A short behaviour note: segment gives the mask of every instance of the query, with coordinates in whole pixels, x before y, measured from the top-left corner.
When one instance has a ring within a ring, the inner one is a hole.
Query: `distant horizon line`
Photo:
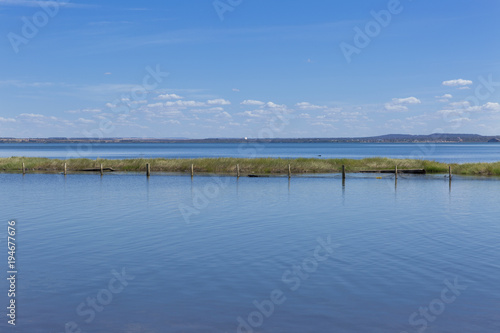
[[[112,140],[149,141],[161,140],[166,141],[239,141],[280,141],[300,140],[304,141],[309,140],[319,141],[328,140],[402,140],[421,139],[419,140],[459,141],[462,139],[499,139],[500,135],[487,135],[464,133],[432,133],[430,134],[387,134],[372,136],[361,136],[325,137],[282,137],[268,138],[236,137],[215,137],[199,138],[177,137],[98,137],[66,137],[62,136],[54,137],[0,137],[0,142],[11,141],[27,141],[31,140],[38,141],[48,140],[61,141],[108,141]]]
[[[420,134],[390,133],[386,134],[369,136],[355,136],[323,137],[265,137],[261,138],[255,137],[210,137],[200,138],[178,137],[138,137],[134,136],[129,137],[125,136],[105,137],[69,137],[65,136],[43,137],[0,137],[0,140],[50,140],[48,139],[57,140],[99,140],[122,139],[151,140],[278,140],[282,139],[286,140],[295,139],[301,140],[314,139],[363,139],[372,138],[395,137],[421,137],[444,136],[456,136],[479,137],[500,137],[500,134],[494,135],[487,135],[472,133],[442,133]]]

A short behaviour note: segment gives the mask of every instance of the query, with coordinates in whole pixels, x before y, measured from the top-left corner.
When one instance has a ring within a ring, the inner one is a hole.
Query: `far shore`
[[[162,158],[146,159],[141,158],[133,159],[85,159],[81,158],[65,160],[33,157],[12,157],[8,158],[0,158],[0,172],[9,173],[23,173],[23,163],[25,173],[63,173],[65,164],[68,173],[77,173],[92,169],[100,169],[101,163],[105,171],[132,172],[146,172],[149,163],[151,172],[173,172],[190,174],[192,169],[194,173],[213,174],[237,174],[239,169],[241,176],[254,175],[286,175],[289,171],[293,174],[317,174],[340,173],[344,164],[346,173],[352,173],[366,171],[395,170],[396,165],[399,171],[408,170],[423,170],[428,174],[448,174],[450,166],[454,175],[500,176],[500,162],[482,163],[448,164],[429,160],[411,159],[394,159],[377,157],[360,159],[328,159],[306,158],[291,159],[269,158],[210,158],[188,159],[166,159]]]

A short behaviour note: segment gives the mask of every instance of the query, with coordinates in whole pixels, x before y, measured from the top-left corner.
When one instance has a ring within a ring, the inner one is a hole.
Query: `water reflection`
[[[351,175],[348,184],[341,183],[339,177],[294,177],[294,190],[289,179],[286,192],[283,177],[255,178],[225,177],[218,182],[217,178],[157,175],[145,180],[144,175],[116,174],[97,179],[95,175],[70,175],[62,180],[60,175],[0,175],[0,210],[6,218],[18,218],[21,227],[19,260],[23,268],[23,286],[18,298],[23,307],[23,321],[19,322],[19,332],[64,331],[64,323],[73,320],[84,322],[75,310],[81,302],[107,288],[111,270],[126,267],[136,277],[93,322],[82,327],[84,332],[123,331],[128,327],[140,327],[149,332],[236,332],[238,324],[236,318],[259,310],[253,303],[266,304],[271,291],[280,288],[288,297],[260,327],[259,331],[328,332],[334,326],[345,332],[399,332],[408,327],[408,318],[415,311],[439,297],[443,281],[457,276],[473,283],[455,302],[446,305],[446,314],[429,323],[429,331],[495,332],[500,295],[498,269],[500,255],[497,193],[500,182],[453,178],[454,190],[447,195],[443,175],[376,179],[373,175],[359,176]],[[325,239],[330,234],[333,243],[342,245],[342,259],[321,262],[316,269],[308,260],[304,267],[315,272],[293,270],[304,265],[304,259],[313,257],[318,237]],[[184,220],[179,208],[180,204],[197,209],[189,226]],[[198,189],[207,195],[206,204],[194,206],[193,199]],[[481,313],[481,319],[470,319],[470,311]],[[300,289],[290,290],[299,277]],[[9,290],[4,279],[0,289]],[[469,223],[471,218],[481,223]]]

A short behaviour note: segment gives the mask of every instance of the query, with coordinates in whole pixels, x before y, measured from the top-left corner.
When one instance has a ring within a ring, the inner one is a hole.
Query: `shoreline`
[[[442,143],[500,143],[500,135],[485,135],[461,133],[432,133],[430,134],[388,134],[371,136],[347,137],[319,137],[275,138],[213,137],[203,138],[173,137],[162,138],[114,137],[99,138],[81,137],[36,137],[26,138],[0,137],[0,143],[11,143],[46,144],[50,143],[69,144],[99,144],[122,143],[195,143],[221,143],[225,144],[232,143],[417,143],[421,144]]]
[[[500,162],[482,163],[449,164],[428,160],[406,159],[397,159],[376,157],[360,159],[328,159],[306,158],[289,159],[273,158],[208,158],[186,159],[145,158],[127,159],[86,159],[82,158],[65,160],[36,157],[11,157],[7,158],[0,158],[0,173],[63,173],[66,165],[67,173],[78,173],[99,172],[101,163],[106,172],[112,171],[121,172],[146,172],[149,163],[151,172],[166,172],[204,174],[237,175],[239,169],[240,176],[255,175],[288,175],[290,166],[290,174],[324,174],[341,173],[344,164],[346,173],[357,173],[369,171],[395,170],[396,166],[401,174],[405,170],[416,169],[423,170],[428,174],[448,174],[450,166],[454,175],[481,176],[500,176]]]

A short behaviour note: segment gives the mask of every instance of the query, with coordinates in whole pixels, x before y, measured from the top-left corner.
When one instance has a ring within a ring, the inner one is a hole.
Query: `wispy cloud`
[[[260,106],[265,104],[264,102],[256,100],[244,100],[244,101],[240,103],[243,105],[256,105]]]
[[[182,101],[178,100],[178,101],[171,102],[171,101],[165,103],[164,105],[168,107],[174,106],[183,107],[196,107],[205,106],[205,103],[201,102],[193,101]]]
[[[231,103],[230,101],[223,99],[215,99],[211,100],[208,100],[207,103],[209,105],[230,105]]]
[[[32,87],[36,88],[45,87],[49,87],[57,85],[65,85],[63,84],[58,84],[51,82],[26,82],[19,80],[2,80],[4,81],[0,81],[0,86],[10,86],[20,88],[27,88]]]
[[[420,104],[421,102],[418,98],[414,97],[408,97],[406,98],[393,98],[391,102],[385,104],[385,109],[391,111],[405,111],[409,108],[405,105],[414,104]]]
[[[95,5],[79,4],[69,2],[57,1],[49,1],[27,0],[0,0],[0,6],[6,6],[29,7],[52,6],[56,3],[59,7],[76,8],[80,8],[99,7]]]
[[[315,105],[308,102],[299,102],[301,103],[297,103],[296,106],[297,107],[300,109],[307,110],[307,109],[311,110],[318,109],[326,109],[327,107],[325,106]]]
[[[459,79],[454,79],[456,80],[452,80],[444,81],[443,80],[442,85],[447,86],[462,86],[460,87],[471,85],[473,84],[473,81],[469,80]]]
[[[162,100],[182,99],[185,98],[176,94],[163,94],[158,96],[157,99]]]
[[[16,119],[12,118],[8,118],[0,117],[0,123],[3,122],[16,122]]]
[[[83,124],[91,124],[95,123],[95,120],[82,118],[80,118],[76,120],[78,121],[76,122]]]
[[[454,97],[450,94],[445,94],[441,96],[435,96],[436,99],[440,102],[447,102]]]

